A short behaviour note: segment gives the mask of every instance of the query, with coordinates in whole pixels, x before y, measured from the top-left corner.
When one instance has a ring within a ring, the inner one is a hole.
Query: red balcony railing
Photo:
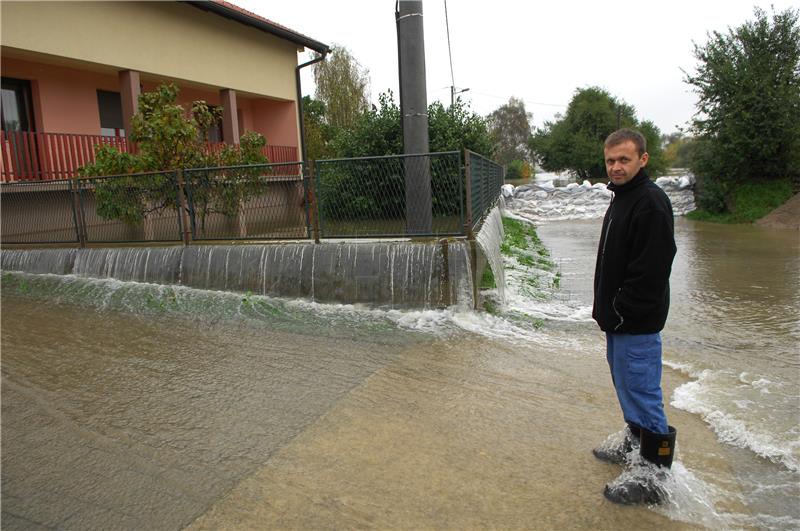
[[[13,132],[0,131],[0,178],[1,182],[32,180],[46,180],[65,179],[75,177],[79,168],[95,161],[95,146],[103,144],[111,146],[123,152],[132,152],[132,146],[125,138],[95,135],[87,135],[63,133]],[[272,163],[293,162],[298,161],[298,148],[291,146],[279,146],[269,145],[264,148],[264,153]],[[209,142],[206,149],[214,151],[220,149],[222,144]]]

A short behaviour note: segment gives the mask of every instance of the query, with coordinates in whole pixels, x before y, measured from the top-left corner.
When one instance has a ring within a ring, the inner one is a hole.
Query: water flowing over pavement
[[[8,529],[64,528],[209,529],[470,528],[761,528],[798,528],[798,371],[800,246],[792,232],[676,221],[678,249],[672,280],[672,310],[665,332],[665,396],[668,418],[679,430],[671,503],[659,508],[613,506],[602,497],[602,485],[619,474],[619,468],[595,460],[590,449],[621,425],[604,356],[602,335],[590,319],[591,281],[600,223],[597,218],[540,221],[538,231],[560,273],[560,287],[553,282],[554,271],[518,270],[519,264],[506,263],[505,305],[497,315],[459,309],[415,311],[326,304],[115,280],[3,272],[2,368],[3,526]],[[525,219],[537,208],[514,196],[507,214]],[[525,291],[535,276],[538,290]]]

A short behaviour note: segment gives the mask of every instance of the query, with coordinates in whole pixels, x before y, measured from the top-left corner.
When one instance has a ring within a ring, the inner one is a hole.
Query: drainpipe
[[[301,64],[296,67],[296,79],[297,95],[299,119],[301,151],[301,161],[305,163],[307,159],[304,123],[304,113],[302,96],[300,70],[308,66],[312,65],[325,59],[330,49],[325,48],[319,56],[305,63]]]

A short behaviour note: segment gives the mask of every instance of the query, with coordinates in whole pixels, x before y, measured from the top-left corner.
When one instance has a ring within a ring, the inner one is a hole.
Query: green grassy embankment
[[[505,236],[500,249],[505,258],[507,283],[514,282],[519,285],[509,287],[528,297],[539,300],[546,300],[551,296],[552,290],[560,287],[561,274],[551,257],[549,250],[545,247],[538,235],[534,225],[512,218],[502,218]],[[491,271],[487,266],[481,282],[481,289],[491,289],[496,287],[495,280]],[[491,313],[497,313],[497,304],[488,298],[484,305],[485,309]],[[541,322],[535,322],[535,326],[540,326]]]
[[[791,179],[764,181],[755,181],[742,184],[735,189],[732,204],[733,212],[713,213],[699,209],[687,214],[686,218],[698,221],[707,221],[719,223],[751,223],[768,214],[773,210],[783,204],[792,197],[793,193]]]

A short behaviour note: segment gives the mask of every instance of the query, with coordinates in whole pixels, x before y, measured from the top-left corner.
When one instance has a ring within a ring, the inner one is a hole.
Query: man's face
[[[647,164],[649,157],[647,152],[640,156],[635,144],[631,141],[627,141],[604,149],[605,161],[608,176],[614,184],[618,186],[623,185],[630,181],[639,171],[643,167]]]

